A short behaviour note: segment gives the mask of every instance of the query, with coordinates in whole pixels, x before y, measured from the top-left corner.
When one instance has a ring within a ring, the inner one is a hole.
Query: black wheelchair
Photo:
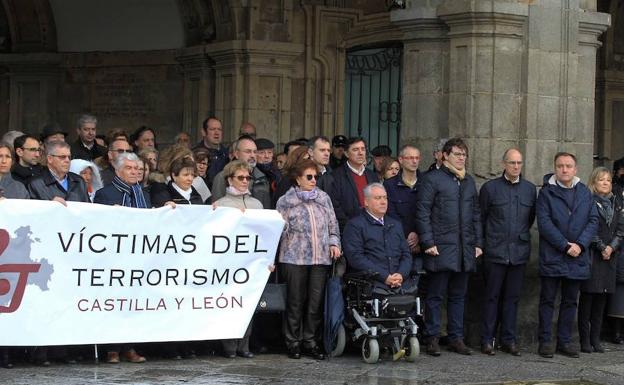
[[[342,326],[338,331],[332,356],[340,356],[344,351],[348,336],[351,341],[361,344],[361,352],[364,363],[375,363],[379,360],[381,351],[391,352],[394,361],[403,358],[412,363],[420,353],[420,344],[417,336],[422,319],[420,300],[416,292],[416,281],[410,289],[401,288],[393,289],[381,287],[373,279],[378,273],[349,273],[344,276],[343,291],[346,306],[345,319]]]

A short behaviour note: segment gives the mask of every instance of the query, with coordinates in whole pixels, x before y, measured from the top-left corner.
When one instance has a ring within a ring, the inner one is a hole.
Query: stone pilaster
[[[438,7],[438,16],[449,26],[449,87],[448,124],[449,136],[459,136],[466,139],[470,148],[469,170],[480,179],[488,179],[500,172],[500,158],[506,147],[519,145],[522,120],[522,107],[523,61],[525,49],[526,30],[528,7],[522,4],[498,1],[462,1],[454,0],[445,2]]]
[[[183,98],[184,106],[182,129],[187,132],[194,138],[198,140],[202,137],[201,130],[201,125],[204,119],[214,114],[214,91],[213,62],[210,58],[206,56],[204,46],[199,46],[185,49],[180,51],[176,59],[180,63],[182,73],[184,77],[184,94]]]
[[[575,153],[578,159],[579,168],[578,175],[585,181],[593,167],[595,67],[596,50],[599,45],[597,38],[609,25],[609,15],[582,9],[576,1],[548,1],[532,3],[529,7],[530,18],[528,48],[526,63],[527,80],[526,85],[526,130],[524,134],[526,141],[526,158],[533,160],[526,165],[526,173],[536,182],[541,183],[541,176],[553,169],[553,155],[558,151],[567,151]]]
[[[39,133],[44,124],[57,120],[57,102],[59,84],[61,55],[56,54],[39,53],[35,54],[0,54],[0,61],[8,68],[9,88],[9,121],[8,130],[17,130],[32,133]]]
[[[403,31],[403,77],[405,85],[402,89],[402,115],[400,143],[414,143],[421,151],[421,168],[425,168],[433,162],[432,146],[438,142],[439,138],[448,136],[449,47],[448,28],[437,16],[436,9],[441,0],[431,2],[414,4],[411,8],[393,11],[391,15],[391,21]]]
[[[256,125],[259,137],[265,137],[282,144],[291,137],[290,125],[294,60],[304,52],[304,45],[289,43],[248,40],[237,40],[210,44],[205,47],[207,55],[214,61],[215,79],[215,114],[223,118],[226,140],[234,140],[241,122],[250,121]]]

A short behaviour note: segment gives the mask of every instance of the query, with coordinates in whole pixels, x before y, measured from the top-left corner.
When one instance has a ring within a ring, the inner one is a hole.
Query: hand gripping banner
[[[67,207],[55,202],[6,199],[0,202],[0,340],[4,346],[30,346],[195,340],[241,338],[253,314],[268,278],[284,223],[280,215],[274,210],[245,210],[179,205],[175,208],[140,209],[69,202]]]

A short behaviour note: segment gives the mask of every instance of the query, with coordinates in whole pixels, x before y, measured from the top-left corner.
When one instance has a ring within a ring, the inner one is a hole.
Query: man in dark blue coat
[[[503,154],[503,163],[504,171],[502,176],[487,182],[481,188],[479,198],[484,229],[484,260],[486,288],[481,341],[481,350],[483,354],[494,355],[493,341],[496,333],[497,316],[499,309],[499,299],[502,299],[500,329],[502,350],[516,356],[520,355],[516,340],[516,324],[518,303],[521,293],[525,267],[529,259],[531,246],[530,237],[530,230],[535,218],[536,186],[521,177],[523,157],[518,149],[510,148]]]
[[[343,230],[346,223],[349,219],[358,216],[364,206],[364,201],[363,188],[369,184],[375,182],[379,182],[377,175],[372,171],[366,168],[367,154],[366,143],[363,138],[357,137],[348,139],[345,152],[347,160],[344,164],[335,169],[333,173],[334,181],[334,189],[332,198],[332,202],[338,202],[334,208],[341,231]]]
[[[555,173],[546,175],[537,200],[537,220],[540,237],[539,247],[541,286],[539,312],[539,348],[538,352],[541,356],[549,358],[553,356],[554,350],[552,344],[552,319],[557,292],[561,287],[561,299],[557,331],[557,352],[570,357],[579,357],[578,350],[571,345],[572,329],[575,319],[581,282],[590,277],[590,263],[589,248],[592,238],[597,231],[598,215],[590,191],[576,176],[577,168],[575,155],[564,152],[556,153],[554,160]]]
[[[137,155],[133,153],[121,153],[113,160],[112,165],[115,170],[115,175],[111,183],[96,191],[94,199],[94,203],[140,208],[153,208],[150,199],[150,195],[145,193],[139,183],[138,164],[139,159]]]
[[[473,178],[466,173],[465,164],[468,153],[468,148],[461,138],[454,138],[447,141],[442,149],[444,158],[442,166],[423,175],[417,186],[416,226],[422,250],[425,252],[424,267],[427,272],[427,292],[425,302],[425,335],[427,339],[427,353],[433,356],[440,356],[439,341],[442,299],[447,295],[449,350],[466,355],[472,354],[463,342],[463,327],[464,305],[468,282],[469,273],[476,270],[476,260],[482,253],[482,231],[477,189]]]
[[[417,277],[417,273],[422,267],[422,259],[419,253],[420,249],[416,229],[414,213],[416,209],[416,185],[420,174],[418,169],[420,160],[420,153],[419,149],[412,145],[407,144],[400,149],[398,159],[401,166],[401,170],[399,174],[387,180],[383,183],[388,195],[388,215],[400,220],[402,225],[407,242],[414,257],[412,269],[412,275]]]
[[[365,200],[365,208],[360,214],[349,221],[345,227],[342,242],[345,254],[350,271],[377,272],[375,278],[377,286],[388,288],[396,288],[403,287],[407,284],[412,262],[411,254],[404,236],[400,221],[386,215],[388,204],[387,194],[382,184],[378,183],[372,183],[364,188]]]

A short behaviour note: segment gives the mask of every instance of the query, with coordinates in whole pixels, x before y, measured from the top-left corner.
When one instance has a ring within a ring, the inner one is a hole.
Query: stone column
[[[190,134],[195,140],[200,140],[202,136],[201,131],[201,126],[204,119],[214,114],[214,78],[213,63],[211,59],[205,55],[205,46],[198,46],[184,49],[180,51],[178,57],[176,58],[181,65],[181,69],[184,77],[184,109],[182,129]]]
[[[447,0],[438,7],[438,15],[449,27],[450,52],[448,121],[449,125],[449,136],[460,136],[467,140],[470,152],[469,163],[469,170],[480,179],[487,179],[501,172],[500,158],[505,148],[519,144],[522,121],[522,106],[523,62],[526,36],[525,32],[528,13],[528,5],[505,1],[485,0],[481,1]]]
[[[17,130],[37,134],[45,124],[57,120],[57,98],[60,73],[59,65],[61,61],[61,56],[57,54],[37,53],[39,54],[0,54],[0,60],[9,70],[8,74],[9,82],[9,109],[8,130]]]
[[[437,17],[436,8],[442,0],[415,3],[412,7],[404,10],[393,11],[391,15],[391,21],[404,32],[403,43],[403,72],[401,137],[400,143],[414,143],[421,151],[421,169],[426,169],[433,161],[432,147],[441,137],[448,137],[449,41],[447,36],[448,27]]]

